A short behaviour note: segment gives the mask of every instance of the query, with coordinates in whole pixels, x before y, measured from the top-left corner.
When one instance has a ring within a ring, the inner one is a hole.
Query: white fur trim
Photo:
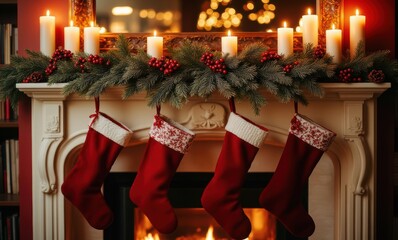
[[[181,152],[179,153],[185,154],[193,140],[195,135],[195,133],[178,123],[164,116],[155,116],[153,125],[151,127],[149,134],[150,136],[160,143],[169,147],[176,151]]]
[[[91,124],[91,128],[118,144],[122,146],[126,146],[126,145],[130,140],[132,136],[133,132],[127,128],[127,127],[120,123],[119,123],[121,126],[112,121],[105,116],[100,113],[99,113],[97,118],[95,118],[93,123]]]
[[[291,122],[291,126],[289,132],[308,144],[323,151],[326,151],[332,142],[336,135],[335,133],[321,126],[310,119],[302,115],[296,114]]]
[[[228,122],[225,128],[228,131],[239,137],[241,139],[245,141],[258,148],[260,147],[264,140],[267,135],[268,131],[265,130],[261,128],[246,120],[240,116],[232,112],[231,112],[229,117]]]

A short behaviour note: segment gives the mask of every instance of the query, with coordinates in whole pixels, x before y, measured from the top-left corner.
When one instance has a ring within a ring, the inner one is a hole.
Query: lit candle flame
[[[356,16],[360,15],[359,14],[359,10],[357,8],[356,10]]]
[[[231,32],[232,31],[228,30],[228,36],[231,36]]]
[[[73,20],[70,21],[70,26],[73,27]]]
[[[90,23],[91,28],[92,27],[94,27],[94,22],[92,20]]]
[[[157,34],[157,31],[155,29],[154,31],[154,35],[156,38]]]
[[[285,20],[284,22],[284,28],[288,27],[287,26],[287,24]]]
[[[311,15],[311,10],[312,9],[308,8],[308,15]]]
[[[332,24],[332,28],[334,31],[335,27],[335,24]]]
[[[206,239],[204,240],[214,240],[213,233],[213,227],[214,226],[210,225],[207,232],[206,237]]]
[[[46,15],[49,16],[50,16],[50,12],[51,11],[47,10]]]

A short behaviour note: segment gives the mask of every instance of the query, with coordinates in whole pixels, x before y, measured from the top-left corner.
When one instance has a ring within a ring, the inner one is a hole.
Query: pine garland
[[[0,99],[9,98],[15,107],[21,94],[15,86],[16,83],[39,81],[48,82],[48,84],[61,83],[67,83],[64,89],[64,94],[70,94],[74,93],[91,97],[98,96],[108,88],[115,86],[124,86],[125,90],[122,97],[126,98],[144,90],[147,94],[149,106],[155,106],[168,102],[173,106],[179,108],[185,104],[191,96],[197,96],[207,99],[216,92],[227,99],[232,97],[250,102],[256,115],[267,101],[260,92],[264,89],[274,95],[282,102],[296,101],[307,104],[304,92],[320,97],[324,94],[318,82],[333,82],[340,81],[344,82],[367,81],[377,82],[398,80],[398,62],[389,58],[389,51],[379,51],[366,55],[363,44],[359,44],[355,56],[351,58],[347,57],[340,65],[333,64],[330,56],[324,53],[324,49],[307,45],[302,52],[284,58],[271,51],[263,43],[256,43],[248,45],[236,56],[222,56],[221,52],[211,51],[206,44],[186,40],[182,41],[178,47],[168,50],[170,55],[161,59],[152,59],[142,49],[135,53],[131,53],[132,45],[122,34],[116,44],[116,49],[94,56],[80,53],[72,57],[51,62],[54,66],[50,72],[45,70],[50,66],[50,58],[40,53],[27,51],[27,57],[13,56],[10,65],[5,66],[0,69]]]

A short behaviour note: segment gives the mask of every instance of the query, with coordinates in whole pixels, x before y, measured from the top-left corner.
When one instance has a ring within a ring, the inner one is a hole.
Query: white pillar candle
[[[225,36],[221,38],[222,44],[222,52],[224,55],[235,56],[237,55],[238,49],[238,41],[236,36],[231,36],[231,32],[229,30],[228,32],[228,36]]]
[[[342,55],[342,30],[340,29],[335,29],[335,25],[333,23],[332,29],[326,30],[326,51],[329,55],[333,57],[333,62],[338,64],[341,63]]]
[[[100,32],[99,34],[100,28],[98,27],[94,27],[94,23],[92,21],[90,27],[85,27],[84,30],[84,51],[86,54],[90,54],[95,55],[99,54],[99,40]]]
[[[308,9],[308,15],[303,15],[302,18],[302,22],[303,24],[302,29],[303,43],[304,47],[308,44],[312,44],[313,47],[316,47],[318,44],[318,16],[316,15],[311,15],[311,9]]]
[[[45,16],[40,16],[40,51],[45,55],[51,57],[53,54],[55,50],[55,18],[54,16],[50,16],[50,13],[48,9],[47,11],[47,15]]]
[[[154,36],[147,37],[147,54],[152,57],[159,58],[161,58],[163,55],[163,37],[161,37],[157,36],[157,32],[155,30],[154,32]]]
[[[355,16],[350,16],[350,56],[352,57],[354,56],[359,42],[361,42],[365,43],[365,16],[361,15],[359,15],[359,12],[357,8]]]
[[[279,55],[283,55],[286,57],[292,54],[293,54],[293,28],[287,28],[287,25],[285,21],[284,23],[284,27],[282,28],[278,28],[277,31],[277,50]]]
[[[73,53],[76,53],[80,51],[80,31],[79,27],[73,26],[73,21],[71,21],[70,24],[70,26],[66,27],[64,27],[64,49],[69,50]]]

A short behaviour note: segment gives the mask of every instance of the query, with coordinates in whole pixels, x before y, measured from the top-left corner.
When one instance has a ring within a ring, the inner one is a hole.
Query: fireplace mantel
[[[344,240],[375,239],[376,199],[376,141],[377,132],[375,128],[377,119],[376,110],[377,97],[390,87],[390,83],[377,84],[373,83],[322,83],[325,93],[323,98],[308,97],[309,106],[301,106],[298,111],[337,133],[337,138],[326,154],[333,162],[335,181],[335,199],[331,199],[334,209],[334,216],[331,222],[334,239]],[[17,84],[17,88],[32,98],[32,187],[34,240],[67,240],[65,212],[65,200],[59,190],[65,175],[66,165],[71,164],[69,159],[75,157],[84,141],[90,114],[94,111],[94,100],[83,96],[73,95],[63,96],[63,84],[48,85],[45,83],[36,83],[32,84]],[[187,126],[197,133],[197,141],[222,141],[224,134],[224,126],[228,112],[228,101],[220,96],[214,96],[209,99],[191,98],[187,104],[180,109],[176,109],[166,104],[162,108],[162,113]],[[144,94],[138,94],[122,100],[123,87],[115,87],[106,90],[101,96],[101,111],[105,112],[132,129],[135,133],[130,145],[135,146],[145,143],[148,131],[155,110],[148,107]],[[289,123],[293,113],[293,104],[279,102],[272,96],[265,93],[268,103],[261,111],[257,117],[247,102],[237,102],[237,111],[269,129],[270,133],[263,145],[282,148],[286,140]],[[123,159],[118,159],[112,171],[123,171]],[[255,163],[250,171],[265,171],[262,167],[257,167]],[[181,166],[182,170],[192,171],[191,166]]]

